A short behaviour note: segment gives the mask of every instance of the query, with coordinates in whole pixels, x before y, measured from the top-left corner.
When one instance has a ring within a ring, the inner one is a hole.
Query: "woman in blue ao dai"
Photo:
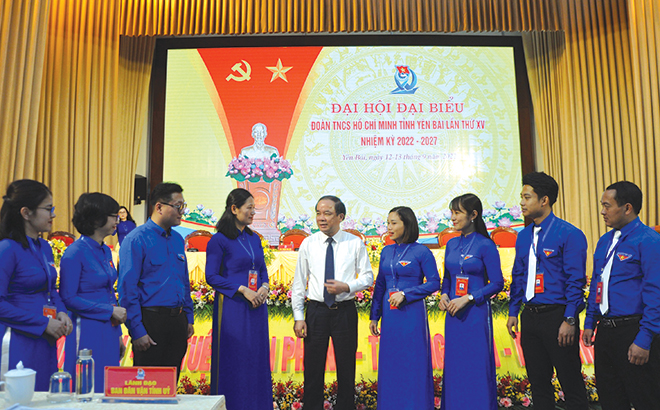
[[[416,242],[419,235],[418,223],[413,211],[407,207],[396,207],[388,214],[388,233],[395,244],[387,246],[381,252],[379,271],[374,289],[371,313],[370,331],[375,336],[380,336],[378,366],[378,396],[377,409],[382,410],[422,409],[429,410],[434,408],[434,395],[432,365],[432,356],[427,313],[424,298],[439,290],[440,284],[437,266],[434,256],[427,247]],[[381,329],[377,328],[381,319]]]
[[[211,372],[211,394],[225,394],[227,408],[234,410],[259,410],[273,407],[267,308],[265,304],[269,292],[268,274],[264,259],[264,255],[259,236],[249,228],[255,214],[255,204],[253,196],[246,189],[236,188],[229,193],[225,210],[216,227],[218,232],[212,237],[207,246],[206,280],[217,292],[214,302]]]
[[[76,377],[76,360],[80,349],[91,349],[95,364],[94,388],[97,393],[104,392],[104,366],[118,366],[125,349],[123,344],[120,324],[126,321],[126,309],[118,306],[114,289],[117,273],[113,263],[110,248],[102,242],[106,236],[112,235],[118,222],[119,204],[110,196],[100,193],[87,193],[80,196],[76,204],[72,221],[77,230],[81,233],[81,237],[67,248],[61,260],[60,291],[63,302],[69,310],[74,326],[72,336],[66,339],[64,369]]]
[[[445,267],[440,308],[448,313],[445,319],[445,355],[441,409],[451,410],[466,409],[494,410],[498,408],[497,401],[496,378],[493,344],[493,330],[490,298],[503,289],[503,280],[497,247],[489,237],[482,215],[482,203],[474,194],[465,194],[452,200],[450,206],[454,228],[462,233],[459,237],[451,239],[447,244],[445,256]]]
[[[71,332],[72,326],[56,287],[57,276],[51,246],[38,235],[50,231],[55,214],[51,192],[44,184],[31,180],[19,180],[11,183],[7,189],[0,212],[0,330],[3,349],[8,348],[8,361],[0,360],[0,374],[12,369],[22,360],[24,367],[36,370],[36,391],[47,391],[51,374],[58,370],[56,341]]]

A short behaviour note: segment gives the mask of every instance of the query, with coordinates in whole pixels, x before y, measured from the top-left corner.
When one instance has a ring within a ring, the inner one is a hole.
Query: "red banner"
[[[322,47],[280,47],[270,48],[198,49],[199,53],[205,64],[222,106],[217,108],[234,157],[240,154],[242,148],[254,144],[251,134],[253,125],[261,122],[267,127],[268,133],[266,144],[277,148],[281,157],[285,157],[291,134],[297,120],[297,116],[304,101],[299,101],[307,77]]]

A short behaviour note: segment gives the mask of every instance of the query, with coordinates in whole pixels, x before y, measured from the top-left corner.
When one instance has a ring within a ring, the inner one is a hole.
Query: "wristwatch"
[[[474,296],[471,294],[466,295],[468,296],[468,301],[470,302],[474,302]]]
[[[574,326],[576,323],[576,321],[574,317],[565,317],[564,320],[567,323],[572,326]]]
[[[404,291],[400,291],[400,292],[405,299],[405,295],[406,296]]]

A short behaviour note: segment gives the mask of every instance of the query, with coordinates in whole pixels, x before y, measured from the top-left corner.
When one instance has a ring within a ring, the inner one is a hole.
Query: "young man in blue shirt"
[[[187,349],[187,340],[194,334],[193,321],[193,306],[191,296],[184,241],[180,234],[173,232],[171,228],[180,224],[182,215],[186,205],[183,198],[181,185],[172,183],[160,183],[153,190],[149,201],[154,204],[151,217],[145,224],[136,228],[126,236],[120,250],[119,276],[118,281],[119,303],[127,312],[126,324],[132,339],[135,366],[177,366],[177,379],[182,361]]]
[[[660,235],[640,221],[638,215],[642,205],[642,192],[634,183],[622,181],[608,186],[601,199],[601,214],[607,226],[613,229],[601,237],[595,249],[593,269],[583,340],[587,346],[595,345],[595,371],[600,402],[604,410],[630,409],[631,403],[636,410],[657,409],[660,405],[660,299]],[[597,325],[598,329],[595,342],[592,336]]]
[[[507,329],[512,338],[516,338],[518,330],[518,314],[524,301],[524,308],[520,315],[521,327],[521,341],[528,377],[531,384],[533,402],[535,410],[555,410],[554,388],[551,380],[555,369],[564,394],[567,410],[588,410],[588,401],[582,376],[579,352],[579,327],[578,314],[584,308],[583,289],[586,283],[586,259],[587,243],[585,235],[576,227],[554,215],[552,208],[558,196],[558,185],[552,177],[542,172],[534,172],[524,176],[520,203],[523,214],[534,222],[519,233],[516,245],[516,255],[512,272],[511,297]]]

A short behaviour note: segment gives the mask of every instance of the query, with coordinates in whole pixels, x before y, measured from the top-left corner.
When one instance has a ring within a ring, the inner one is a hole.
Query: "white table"
[[[58,408],[88,410],[110,410],[123,409],[130,410],[134,409],[147,410],[221,410],[226,410],[225,400],[224,396],[178,395],[175,397],[179,400],[178,404],[129,403],[103,403],[98,400],[103,395],[97,394],[92,402],[83,403],[73,400],[66,403],[58,403],[54,404],[47,401],[47,392],[36,392],[31,403],[27,407],[38,409]],[[0,408],[5,409],[10,406],[4,402],[4,392],[0,394]]]

